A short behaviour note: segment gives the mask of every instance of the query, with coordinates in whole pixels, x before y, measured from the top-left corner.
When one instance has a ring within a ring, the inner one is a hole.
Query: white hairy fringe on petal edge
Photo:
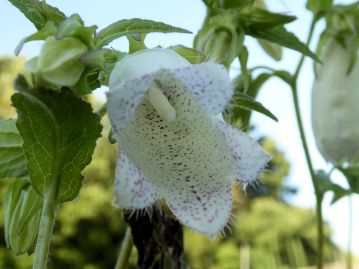
[[[230,99],[233,93],[229,77],[223,66],[212,63],[204,63],[187,67],[172,69],[162,69],[157,72],[151,73],[134,79],[126,80],[117,84],[110,84],[110,92],[107,93],[109,115],[112,123],[113,128],[118,135],[126,127],[128,122],[132,116],[137,107],[144,97],[151,84],[157,77],[162,77],[166,74],[170,75],[180,82],[183,86],[195,96],[197,100],[206,112],[214,115],[222,112]],[[117,74],[111,74],[112,77]]]
[[[119,154],[116,166],[115,185],[115,195],[114,204],[130,210],[139,209],[143,209],[148,207],[155,203],[155,201],[159,198],[158,193],[156,189],[152,184],[147,181],[139,169],[135,165],[131,160],[129,160],[125,153],[119,151]]]
[[[206,235],[210,238],[214,238],[225,226],[231,214],[232,206],[232,199],[231,186],[225,185],[219,185],[212,188],[188,188],[180,190],[169,190],[168,194],[165,198],[169,207],[176,217],[185,225],[198,232]]]
[[[222,113],[231,98],[233,94],[233,91],[230,79],[224,66],[209,62],[201,64],[183,68],[177,71],[173,72],[173,74],[178,80],[182,82],[185,87],[190,90],[197,100],[207,113],[215,115]]]
[[[126,209],[128,213],[129,211],[130,213],[129,218],[135,218],[136,220],[144,216],[148,216],[150,220],[152,220],[153,212],[156,211],[161,215],[163,214],[161,200],[156,200],[155,203],[148,207],[140,209]]]
[[[266,152],[262,148],[259,143],[243,132],[236,128],[220,120],[213,118],[213,120],[216,124],[220,130],[225,139],[228,146],[234,158],[237,170],[236,179],[237,182],[245,186],[249,184],[253,184],[265,167],[272,157]]]

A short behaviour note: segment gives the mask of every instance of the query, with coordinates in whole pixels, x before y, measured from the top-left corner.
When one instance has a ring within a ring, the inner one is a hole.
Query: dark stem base
[[[131,226],[133,242],[138,252],[137,268],[142,269],[148,269],[146,268],[157,269],[169,268],[178,269],[184,269],[188,267],[184,259],[183,234],[183,226],[172,216],[168,216],[163,212],[154,206],[151,210],[151,214],[128,211],[124,211],[124,219]]]

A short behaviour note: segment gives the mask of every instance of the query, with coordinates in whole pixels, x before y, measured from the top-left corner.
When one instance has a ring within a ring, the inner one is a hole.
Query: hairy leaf
[[[15,50],[15,55],[18,55],[20,52],[24,44],[31,41],[40,40],[44,40],[48,37],[55,34],[57,30],[57,28],[54,22],[52,21],[48,21],[45,26],[37,32],[33,34],[22,39],[18,45]]]
[[[101,128],[98,116],[92,113],[90,105],[67,91],[57,92],[45,90],[24,90],[22,84],[21,87],[17,87],[21,91],[12,97],[12,101],[17,110],[18,114],[17,126],[24,141],[24,150],[28,160],[28,166],[30,179],[33,187],[38,194],[44,196],[50,184],[54,181],[58,181],[58,200],[62,202],[75,198],[77,195],[81,186],[83,177],[80,173],[90,161],[95,145],[96,139],[100,136]]]
[[[159,22],[135,18],[133,19],[126,19],[118,21],[112,24],[101,30],[98,34],[97,39],[97,43],[99,47],[103,47],[111,42],[116,39],[124,36],[138,34],[154,32],[160,32],[167,33],[171,32],[186,33],[192,33],[187,30]]]
[[[27,175],[27,169],[25,156],[22,147],[23,142],[21,137],[16,127],[16,120],[1,120],[0,123],[0,179],[2,178],[19,177]]]
[[[54,21],[55,23],[59,23],[63,21],[66,17],[60,10],[45,3],[45,1],[31,0],[9,0],[10,4],[11,3],[21,11],[35,26],[39,30],[45,26],[48,21]]]

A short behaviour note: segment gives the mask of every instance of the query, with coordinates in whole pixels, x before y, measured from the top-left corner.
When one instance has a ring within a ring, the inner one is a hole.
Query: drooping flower
[[[359,93],[358,89],[359,81],[359,66],[358,62],[351,68],[352,70],[348,73],[353,60],[353,50],[352,46],[357,46],[350,38],[346,40],[346,47],[335,39],[331,38],[326,44],[322,57],[323,65],[318,67],[318,73],[313,85],[312,98],[312,126],[318,149],[326,160],[336,165],[340,165],[345,162],[353,164],[359,162],[359,108],[358,104],[359,98]]]
[[[197,231],[213,237],[222,229],[227,222],[231,212],[232,202],[231,185],[235,182],[246,184],[254,182],[270,158],[261,148],[258,143],[242,132],[218,119],[217,115],[223,111],[232,95],[231,82],[224,67],[214,63],[205,63],[193,65],[174,52],[163,49],[151,49],[137,52],[128,56],[116,65],[110,77],[110,91],[108,95],[108,106],[109,116],[119,144],[119,155],[116,168],[115,189],[115,203],[127,209],[142,209],[151,205],[161,198],[165,199],[170,209],[182,223]]]

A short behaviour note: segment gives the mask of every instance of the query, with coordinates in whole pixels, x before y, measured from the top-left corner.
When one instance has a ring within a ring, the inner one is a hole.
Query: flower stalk
[[[317,266],[318,269],[323,269],[323,255],[324,241],[323,218],[322,209],[323,195],[320,189],[319,183],[313,167],[303,126],[298,97],[297,84],[297,80],[304,62],[305,57],[306,56],[302,55],[299,61],[296,69],[292,78],[291,86],[292,90],[293,100],[297,122],[299,130],[303,148],[305,155],[307,164],[310,174],[316,198],[317,231],[318,235],[317,243],[318,247]],[[307,41],[307,47],[310,44],[318,18],[314,17],[311,24],[309,33]]]
[[[50,185],[48,190],[44,198],[43,206],[42,210],[38,237],[36,246],[35,255],[33,266],[33,269],[46,269],[46,265],[48,260],[50,245],[52,234],[55,222],[57,203],[57,180],[54,180],[52,184]]]
[[[131,228],[129,227],[127,227],[124,239],[123,240],[116,264],[114,269],[126,269],[128,266],[129,260],[131,253],[133,245],[131,232]]]

